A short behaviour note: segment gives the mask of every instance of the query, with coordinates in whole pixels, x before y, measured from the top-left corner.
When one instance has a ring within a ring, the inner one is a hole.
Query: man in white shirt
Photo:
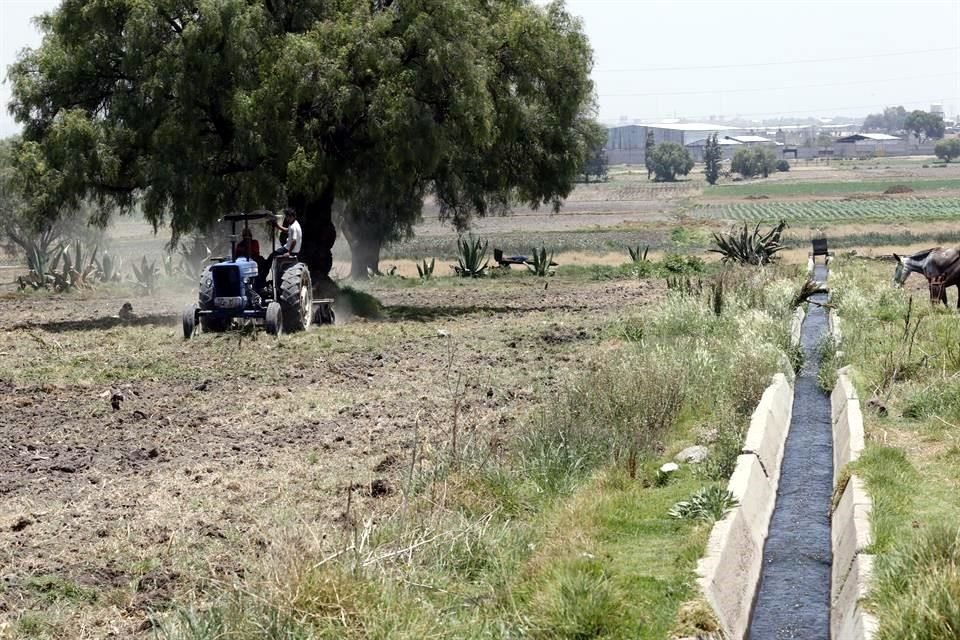
[[[267,275],[275,258],[282,255],[296,256],[301,251],[303,236],[301,226],[297,219],[297,213],[295,209],[287,207],[283,210],[284,216],[282,225],[272,221],[273,226],[283,233],[285,232],[287,236],[286,241],[283,245],[275,250],[267,257],[260,276],[261,281],[259,282],[260,289],[266,281]]]

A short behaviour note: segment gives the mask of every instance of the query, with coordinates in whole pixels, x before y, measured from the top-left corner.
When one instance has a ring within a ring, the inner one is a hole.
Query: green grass
[[[874,502],[871,520],[873,542],[869,551],[877,555],[869,607],[880,618],[879,640],[954,638],[960,630],[960,528],[955,515],[960,507],[960,441],[960,406],[955,379],[960,373],[960,333],[955,312],[929,306],[924,294],[911,305],[905,292],[889,290],[887,270],[875,265],[840,262],[834,265],[833,298],[844,321],[844,363],[852,363],[862,403],[876,395],[886,410],[881,414],[865,405],[866,451],[853,468],[863,476]]]
[[[766,182],[759,181],[746,184],[726,184],[706,188],[704,194],[705,198],[716,197],[740,197],[764,195],[770,197],[847,195],[864,193],[881,194],[889,187],[903,185],[907,186],[918,192],[926,192],[944,190],[960,190],[960,178],[948,179],[917,179],[906,178],[900,179],[865,180],[827,182],[811,181]]]
[[[737,220],[753,222],[775,222],[781,219],[794,224],[843,222],[924,221],[960,219],[960,198],[937,198],[902,197],[896,198],[811,201],[799,203],[785,202],[739,203],[719,205],[702,205],[693,210],[693,215],[706,218]]]

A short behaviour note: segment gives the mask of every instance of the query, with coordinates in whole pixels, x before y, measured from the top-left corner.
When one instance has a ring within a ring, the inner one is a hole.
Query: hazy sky
[[[944,103],[949,117],[960,112],[960,0],[765,0],[752,2],[729,0],[568,0],[568,8],[582,19],[595,51],[595,78],[601,118],[612,122],[623,116],[644,121],[675,117],[699,119],[714,115],[750,117],[860,115],[881,110],[885,106],[902,104],[909,108],[929,108],[931,103]],[[4,71],[21,48],[38,45],[39,39],[29,17],[57,6],[59,0],[0,0],[0,66]],[[17,130],[6,110],[10,86],[0,85],[0,136]]]

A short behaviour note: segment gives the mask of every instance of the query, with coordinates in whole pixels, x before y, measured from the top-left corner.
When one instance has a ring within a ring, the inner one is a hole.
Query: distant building
[[[749,146],[782,146],[782,144],[776,141],[762,136],[754,135],[738,135],[736,136],[725,136],[725,139]]]
[[[670,122],[666,123],[621,125],[609,128],[606,149],[610,164],[644,164],[647,132],[652,130],[655,144],[669,142],[687,147],[716,133],[719,137],[725,133],[741,130],[719,124]]]
[[[859,157],[871,155],[883,155],[887,152],[899,149],[903,145],[900,137],[882,133],[857,133],[835,139],[835,145],[838,155]]]
[[[728,137],[720,138],[719,135],[717,141],[721,149],[721,155],[722,159],[727,160],[731,159],[736,150],[744,146],[741,142],[736,141]],[[708,140],[705,138],[683,145],[687,148],[695,162],[704,162],[705,148]]]

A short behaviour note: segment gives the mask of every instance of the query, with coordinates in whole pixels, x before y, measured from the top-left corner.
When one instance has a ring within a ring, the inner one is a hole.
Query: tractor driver
[[[282,225],[272,221],[273,226],[282,232],[286,232],[287,236],[286,243],[274,251],[267,257],[261,271],[261,289],[266,280],[267,274],[275,258],[283,255],[296,256],[301,250],[303,237],[301,226],[297,219],[297,212],[292,208],[287,207],[283,211],[284,216]]]
[[[241,257],[253,260],[257,258],[262,258],[260,252],[259,242],[252,237],[252,233],[249,227],[245,227],[242,232],[242,240],[235,246],[234,253],[234,259]]]
[[[259,242],[253,238],[252,233],[249,227],[245,227],[242,232],[242,240],[234,247],[234,259],[241,258],[246,258],[257,263],[258,267],[258,272],[265,272],[267,264],[260,252]]]

